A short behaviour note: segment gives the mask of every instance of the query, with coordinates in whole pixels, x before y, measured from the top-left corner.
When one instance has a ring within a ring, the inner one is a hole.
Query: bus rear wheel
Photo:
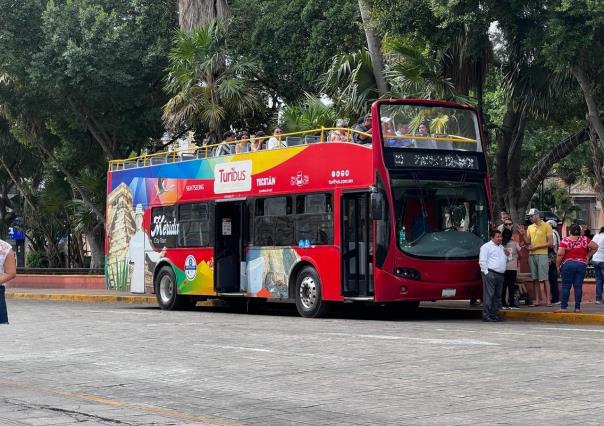
[[[296,278],[295,295],[295,301],[298,312],[302,317],[309,318],[316,318],[326,315],[328,308],[328,304],[322,298],[322,289],[319,277],[315,269],[310,266],[305,266],[298,274]]]
[[[156,297],[158,302],[159,307],[163,310],[177,310],[192,309],[196,304],[197,300],[190,296],[186,296],[178,295],[176,279],[172,267],[164,266],[160,270],[156,277],[155,282]]]

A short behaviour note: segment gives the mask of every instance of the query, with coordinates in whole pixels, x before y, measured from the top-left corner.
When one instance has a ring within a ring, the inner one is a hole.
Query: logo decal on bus
[[[214,192],[217,194],[251,191],[252,160],[246,160],[244,161],[240,161],[216,164],[214,167]]]
[[[186,278],[190,281],[191,281],[195,278],[197,270],[197,262],[194,256],[192,255],[188,255],[185,261],[185,268],[184,266],[185,274]]]
[[[308,184],[310,180],[308,175],[304,175],[301,171],[298,171],[296,176],[292,176],[290,182],[291,186],[303,186]]]

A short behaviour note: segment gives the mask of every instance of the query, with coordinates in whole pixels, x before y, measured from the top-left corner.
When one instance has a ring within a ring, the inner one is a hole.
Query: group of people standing
[[[593,257],[596,280],[596,304],[602,304],[602,295],[604,284],[604,228],[592,239],[584,235],[579,224],[570,225],[568,237],[561,239],[557,230],[557,224],[554,220],[544,221],[539,211],[533,207],[528,214],[531,224],[526,228],[522,225],[515,225],[507,212],[501,212],[500,219],[502,223],[490,232],[490,241],[481,247],[479,261],[483,282],[483,321],[503,321],[498,314],[500,309],[518,309],[515,296],[517,271],[524,247],[528,252],[528,262],[533,282],[533,299],[529,306],[551,306],[560,304],[559,312],[567,312],[571,286],[574,291],[574,312],[581,312],[582,286],[588,262]],[[562,279],[562,294],[559,300],[558,283],[559,274]]]

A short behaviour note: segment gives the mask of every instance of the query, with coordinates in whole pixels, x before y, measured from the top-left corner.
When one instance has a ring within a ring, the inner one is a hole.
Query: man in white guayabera
[[[141,204],[137,204],[135,211],[135,222],[136,230],[129,243],[128,251],[130,278],[130,291],[133,293],[145,293],[145,258],[147,257],[151,262],[156,263],[165,255],[166,248],[164,247],[160,253],[153,251],[153,246],[148,235],[143,228],[143,209]]]

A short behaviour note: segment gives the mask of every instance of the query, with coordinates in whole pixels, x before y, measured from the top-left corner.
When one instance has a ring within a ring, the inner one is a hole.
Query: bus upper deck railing
[[[215,144],[151,154],[119,160],[113,160],[109,162],[109,170],[114,171],[142,167],[153,165],[224,156],[237,154],[236,145],[243,143],[249,145],[258,144],[260,148],[240,153],[261,152],[267,149],[261,147],[270,139],[277,136],[271,135],[254,137]],[[353,142],[353,134],[362,135],[370,138],[372,134],[349,128],[322,128],[284,134],[279,135],[278,140],[283,141],[284,145],[272,149],[286,149],[290,147],[317,143],[328,142],[330,133],[334,131],[342,132],[344,137],[343,142]]]
[[[172,163],[200,159],[253,152],[262,152],[268,148],[261,148],[263,144],[272,138],[277,138],[283,145],[272,149],[286,149],[292,147],[326,142],[330,142],[330,136],[334,131],[339,133],[339,142],[354,142],[354,135],[361,135],[370,139],[372,134],[355,129],[334,127],[281,134],[279,137],[271,135],[231,141],[225,141],[215,144],[138,156],[126,159],[109,161],[109,170],[113,171],[137,168],[160,164]],[[464,143],[477,143],[477,140],[454,135],[434,134],[429,135],[412,133],[401,135],[383,135],[386,140],[399,139],[430,140],[436,143],[442,141]],[[237,152],[236,147],[243,143],[248,145],[248,151]],[[255,143],[259,147],[256,149],[250,149]]]

